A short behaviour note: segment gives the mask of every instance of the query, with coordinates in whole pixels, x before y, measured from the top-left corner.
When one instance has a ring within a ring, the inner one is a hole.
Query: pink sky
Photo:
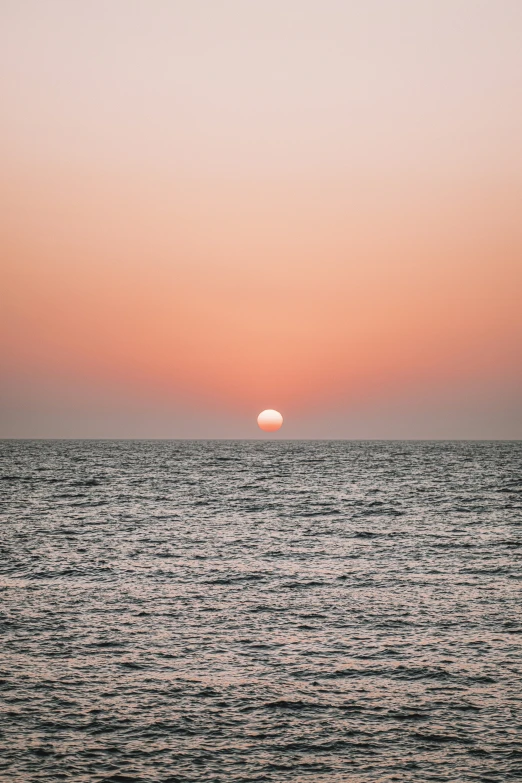
[[[284,1],[124,1],[6,0],[0,10],[1,126],[1,227],[0,437],[257,437],[256,416],[264,407],[282,410],[286,425],[276,437],[522,438],[522,4],[516,0]]]

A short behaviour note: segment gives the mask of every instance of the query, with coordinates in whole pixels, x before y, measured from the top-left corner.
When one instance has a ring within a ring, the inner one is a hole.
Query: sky
[[[73,0],[0,0],[0,437],[233,438],[522,438],[522,2],[516,0]],[[280,410],[286,422],[278,434],[263,435],[255,421],[264,408]]]

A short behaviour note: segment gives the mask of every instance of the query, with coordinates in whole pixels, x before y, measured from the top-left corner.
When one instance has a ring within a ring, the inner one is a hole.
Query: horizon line
[[[167,437],[0,437],[0,442],[17,441],[56,441],[119,442],[123,441],[134,442],[191,442],[195,441],[206,442],[257,442],[261,443],[270,442],[342,442],[379,443],[384,442],[397,443],[412,442],[427,443],[431,442],[448,443],[522,443],[522,438],[392,438],[264,438],[241,438]]]

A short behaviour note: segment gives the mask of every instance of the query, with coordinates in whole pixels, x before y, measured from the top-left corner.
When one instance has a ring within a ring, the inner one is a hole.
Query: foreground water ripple
[[[217,442],[5,441],[0,444],[0,493],[2,520],[0,558],[0,779],[11,782],[75,780],[79,783],[124,782],[354,781],[505,781],[522,779],[522,443]]]

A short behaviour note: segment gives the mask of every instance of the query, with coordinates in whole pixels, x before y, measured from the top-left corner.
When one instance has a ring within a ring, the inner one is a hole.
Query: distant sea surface
[[[0,445],[0,779],[9,783],[131,781],[147,783],[330,782],[522,781],[522,444],[502,442],[80,441],[4,441]]]

